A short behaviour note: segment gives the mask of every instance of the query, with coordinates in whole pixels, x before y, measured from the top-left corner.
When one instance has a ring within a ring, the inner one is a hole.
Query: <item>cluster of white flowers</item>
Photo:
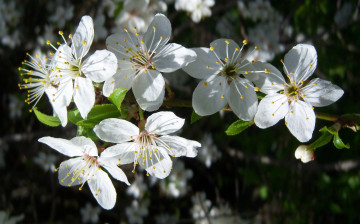
[[[249,54],[243,55],[243,49],[248,42],[244,40],[241,48],[234,40],[221,38],[212,42],[209,48],[204,47],[189,49],[175,43],[169,43],[172,28],[169,19],[164,14],[156,14],[143,35],[136,25],[109,36],[106,40],[107,50],[98,50],[86,58],[94,38],[94,24],[91,16],[83,16],[74,34],[69,34],[70,44],[62,31],[58,31],[64,42],[57,47],[46,41],[55,51],[49,58],[38,53],[23,62],[23,67],[18,67],[24,82],[18,86],[28,91],[28,96],[25,102],[35,106],[45,92],[63,127],[68,123],[67,107],[73,101],[84,121],[95,104],[96,94],[94,83],[103,83],[102,90],[98,90],[99,94],[109,97],[118,88],[132,90],[139,108],[140,121],[138,127],[126,119],[110,118],[103,119],[92,126],[97,138],[111,145],[101,151],[89,137],[75,137],[71,140],[49,137],[39,138],[40,142],[71,158],[61,163],[57,170],[60,184],[64,186],[78,186],[81,191],[86,182],[99,205],[105,209],[114,208],[116,200],[116,191],[108,174],[115,179],[130,185],[126,175],[119,166],[133,163],[133,174],[138,166],[145,170],[147,176],[163,179],[171,175],[166,185],[160,187],[170,190],[166,193],[177,198],[187,192],[187,180],[193,176],[191,170],[185,170],[183,163],[177,163],[179,167],[170,175],[173,165],[172,157],[197,157],[197,148],[202,147],[199,142],[172,135],[183,127],[185,120],[168,111],[153,113],[144,120],[142,110],[151,112],[159,109],[163,104],[165,93],[165,83],[162,73],[168,73],[182,69],[194,78],[201,79],[193,93],[192,107],[198,115],[205,116],[230,108],[240,120],[253,121],[260,128],[270,127],[285,117],[285,123],[293,135],[301,142],[306,142],[311,138],[315,125],[315,114],[312,106],[326,106],[338,100],[344,92],[337,86],[321,79],[307,80],[316,68],[317,60],[316,50],[312,45],[298,44],[286,54],[283,63],[288,83],[274,66],[263,62],[249,60],[249,56],[258,50],[257,45]],[[213,1],[198,1],[196,16],[208,13]],[[207,167],[220,156],[216,149],[210,149],[215,153],[203,156]],[[142,2],[145,9],[150,6],[149,1],[137,1],[125,1],[124,5],[130,9]],[[135,198],[139,198],[142,187],[138,185],[129,191]],[[259,103],[257,90],[267,94]],[[160,7],[164,3],[157,1],[152,3]],[[136,200],[133,205],[134,209],[139,209]],[[177,1],[178,7],[186,3]]]

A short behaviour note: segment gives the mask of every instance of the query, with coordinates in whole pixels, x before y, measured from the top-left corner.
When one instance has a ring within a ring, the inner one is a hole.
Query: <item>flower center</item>
[[[302,89],[297,84],[293,83],[294,84],[287,85],[285,88],[285,94],[288,98],[291,101],[296,100],[300,100],[298,99],[302,100],[303,99],[302,96]]]
[[[227,80],[231,82],[232,80],[236,78],[238,74],[237,71],[238,73],[238,68],[232,64],[225,64],[225,65],[219,75],[221,75],[227,78]]]

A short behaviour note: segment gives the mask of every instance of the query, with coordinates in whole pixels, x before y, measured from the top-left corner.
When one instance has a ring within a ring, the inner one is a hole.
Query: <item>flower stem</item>
[[[140,121],[143,120],[144,120],[144,116],[143,111],[140,107],[139,105],[139,113]]]
[[[340,116],[336,115],[326,114],[327,113],[316,112],[316,118],[319,119],[324,120],[331,121],[335,122],[339,120]]]

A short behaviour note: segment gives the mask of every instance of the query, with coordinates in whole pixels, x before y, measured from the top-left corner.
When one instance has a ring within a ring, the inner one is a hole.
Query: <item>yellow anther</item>
[[[166,172],[164,169],[163,173],[167,173]]]
[[[285,126],[286,125],[289,123],[285,122]]]
[[[220,86],[223,84],[220,82],[219,85]]]
[[[79,191],[83,190],[81,189],[83,188],[79,187]]]
[[[134,26],[133,29],[136,30],[136,26]]]
[[[255,46],[254,49],[257,50],[260,48],[257,46]]]
[[[248,74],[250,73],[247,71],[245,71],[246,76]]]
[[[220,61],[216,61],[217,65],[219,62]]]
[[[153,26],[153,29],[156,29],[156,26]]]
[[[245,85],[245,88],[248,88],[248,85]]]
[[[123,41],[126,42],[128,40],[124,39]]]
[[[265,68],[265,73],[270,73],[269,69]]]
[[[122,29],[126,32],[127,32],[127,29],[125,28]]]
[[[146,69],[143,71],[146,73],[149,71]]]
[[[273,104],[274,104],[274,102],[270,102]]]
[[[147,173],[146,176],[149,176],[149,173]]]
[[[314,107],[311,108],[314,109]]]
[[[255,87],[254,90],[254,91],[258,92],[259,91],[259,87]]]
[[[135,170],[132,170],[132,173],[135,173]]]
[[[63,35],[63,31],[60,30],[58,33],[60,34],[58,35]]]
[[[245,97],[243,96],[239,97],[242,99]]]
[[[18,70],[21,71],[23,69],[20,67],[18,67]]]
[[[62,179],[61,181],[63,184],[64,180],[64,179]]]
[[[203,86],[207,86],[207,82],[205,82],[204,81]]]
[[[54,171],[57,172],[59,170],[55,168]]]
[[[88,44],[87,43],[85,40],[81,43],[84,45]]]
[[[96,198],[98,195],[99,194],[95,194]]]
[[[209,69],[209,65],[206,65],[206,68]]]
[[[71,185],[72,184],[68,184],[69,188]]]
[[[60,42],[58,40],[57,45],[60,45]]]
[[[117,45],[120,43],[118,42],[114,43]]]
[[[163,39],[163,36],[160,36],[160,39]]]
[[[295,111],[290,111],[291,114],[295,113],[293,112]]]
[[[243,44],[245,45],[249,43],[248,42],[247,40],[243,40]]]
[[[225,43],[227,44],[231,43],[227,40],[225,40]]]
[[[224,98],[224,95],[221,95],[221,98]]]
[[[273,113],[272,116],[275,116]]]
[[[150,66],[153,68],[151,69],[155,69],[155,66],[154,65]]]
[[[210,51],[213,51],[214,49],[214,47],[212,46],[210,46]]]
[[[72,34],[69,34],[68,38],[69,37],[70,40],[72,38]]]
[[[228,61],[228,58],[226,56],[225,61]]]
[[[312,67],[314,65],[310,64],[309,67]]]
[[[239,48],[235,48],[235,51],[239,51]]]
[[[314,83],[315,87],[317,84],[318,83]]]
[[[48,45],[51,43],[50,40],[47,40],[46,43]]]

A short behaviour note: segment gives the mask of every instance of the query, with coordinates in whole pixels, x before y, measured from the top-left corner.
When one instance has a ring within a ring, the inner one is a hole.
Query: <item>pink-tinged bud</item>
[[[297,159],[301,159],[302,162],[305,163],[309,162],[313,160],[314,160],[314,151],[316,150],[307,150],[309,146],[307,145],[301,145],[296,149],[295,154],[295,158]]]

